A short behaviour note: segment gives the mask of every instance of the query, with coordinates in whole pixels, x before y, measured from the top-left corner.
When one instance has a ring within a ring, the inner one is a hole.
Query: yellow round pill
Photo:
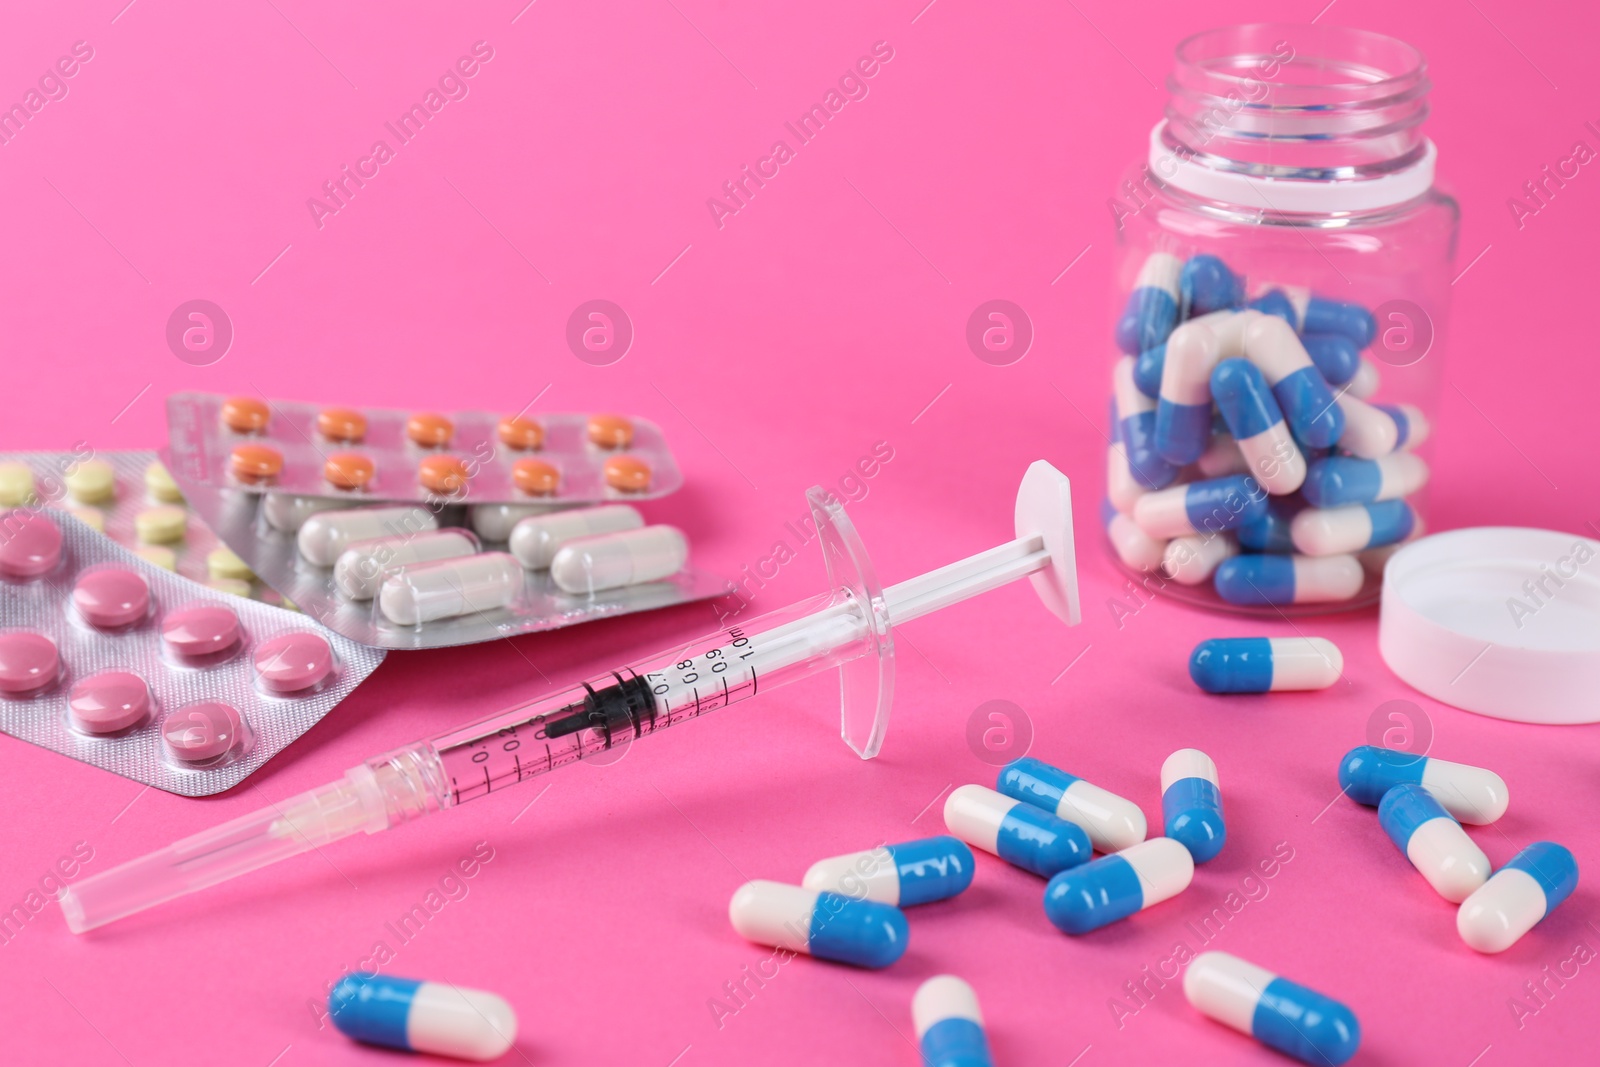
[[[32,500],[34,491],[34,480],[31,470],[21,462],[0,462],[0,506],[13,507],[25,504]]]
[[[63,480],[69,494],[80,503],[95,504],[111,500],[115,494],[115,476],[113,468],[105,460],[89,459],[77,464],[66,473]]]
[[[105,533],[105,519],[104,514],[100,509],[90,506],[82,506],[66,505],[63,509],[88,526],[100,533]]]
[[[145,545],[134,549],[135,554],[152,564],[168,571],[176,571],[176,555],[172,549],[158,545]]]
[[[144,481],[147,492],[153,499],[170,504],[179,504],[184,502],[183,494],[170,473],[158,460],[148,466],[144,473]]]
[[[255,575],[247,563],[227,546],[219,545],[207,554],[206,561],[208,574],[213,580],[228,579],[247,581],[254,579]]]
[[[139,541],[146,544],[167,544],[182,540],[186,532],[187,513],[183,507],[169,505],[146,508],[136,515],[134,523],[136,535]]]
[[[250,582],[238,579],[221,578],[211,580],[206,583],[209,588],[219,591],[246,598],[250,597],[252,590]]]

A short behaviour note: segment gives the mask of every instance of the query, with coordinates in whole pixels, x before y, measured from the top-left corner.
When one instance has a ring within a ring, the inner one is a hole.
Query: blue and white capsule
[[[1396,750],[1364,745],[1351,749],[1341,760],[1338,775],[1340,787],[1352,800],[1367,806],[1377,806],[1388,791],[1401,783],[1420,785],[1435,797],[1449,813],[1461,822],[1474,825],[1487,825],[1499,819],[1508,808],[1508,792],[1504,779],[1490,770]]]
[[[1117,510],[1130,514],[1138,498],[1149,491],[1133,478],[1120,437],[1120,429],[1117,418],[1115,400],[1110,405],[1111,442],[1107,449],[1107,496]]]
[[[1211,479],[1249,472],[1249,466],[1238,446],[1224,426],[1221,433],[1214,429],[1205,453],[1196,461],[1195,468],[1202,479]]]
[[[1046,887],[1043,907],[1051,923],[1067,934],[1078,935],[1095,930],[1173,897],[1187,888],[1193,878],[1194,860],[1182,843],[1159,836],[1053,876]]]
[[[1403,499],[1367,504],[1355,504],[1332,508],[1308,508],[1297,514],[1291,524],[1291,537],[1297,551],[1306,555],[1323,557],[1358,552],[1400,542],[1411,535],[1415,522],[1414,512]]]
[[[1249,307],[1282,319],[1300,334],[1337,334],[1346,337],[1359,351],[1369,346],[1376,337],[1376,320],[1369,310],[1358,304],[1336,301],[1317,296],[1305,288],[1294,286],[1284,286],[1267,290],[1249,303]]]
[[[908,926],[903,913],[895,906],[871,900],[857,900],[843,894],[755,879],[740,886],[730,901],[729,918],[736,932],[749,941],[869,969],[881,969],[899,960],[908,946]]]
[[[1187,967],[1182,988],[1190,1004],[1201,1013],[1276,1050],[1315,1067],[1338,1067],[1353,1057],[1359,1047],[1361,1032],[1358,1020],[1346,1005],[1225,952],[1209,951],[1196,956]]]
[[[1267,493],[1255,479],[1247,475],[1236,475],[1175,486],[1146,494],[1138,499],[1134,508],[1134,519],[1149,536],[1159,540],[1199,533],[1212,533],[1234,529],[1259,517],[1266,509]]]
[[[1139,391],[1133,379],[1134,359],[1123,356],[1114,367],[1113,392],[1118,419],[1116,441],[1125,452],[1130,473],[1137,483],[1146,489],[1159,489],[1171,484],[1178,474],[1178,468],[1167,461],[1155,448],[1155,433],[1157,422],[1156,403]]]
[[[993,1061],[984,1029],[982,1015],[975,992],[966,981],[951,975],[940,975],[929,979],[918,988],[912,999],[913,1024],[924,1067],[993,1067]]]
[[[1164,576],[1183,585],[1199,585],[1211,579],[1216,568],[1225,560],[1237,555],[1240,551],[1238,541],[1229,533],[1197,534],[1175,538],[1166,544],[1159,569]]]
[[[1376,393],[1381,385],[1381,376],[1374,362],[1363,355],[1360,359],[1355,373],[1343,387],[1348,394],[1364,400],[1368,399]]]
[[[1165,835],[1183,845],[1197,865],[1211,860],[1220,852],[1226,842],[1226,828],[1216,767],[1211,758],[1200,750],[1189,748],[1175,751],[1163,763],[1160,774]]]
[[[1222,599],[1237,605],[1276,605],[1337,602],[1351,599],[1359,592],[1365,580],[1364,570],[1356,557],[1349,555],[1314,557],[1299,555],[1241,555],[1218,565],[1213,586]]]
[[[972,883],[975,867],[974,858],[969,846],[953,837],[941,835],[824,859],[810,866],[802,881],[803,888],[837,893],[855,899],[863,899],[903,908],[948,899],[965,891]]]
[[[944,819],[947,827],[954,836],[1015,866],[1047,878],[1067,869],[1087,863],[1092,855],[1092,843],[1084,829],[1047,811],[976,784],[958,787],[947,799],[944,808]]]
[[[1226,359],[1218,363],[1211,376],[1211,393],[1236,444],[1247,464],[1247,469],[1271,495],[1285,495],[1299,489],[1306,476],[1307,466],[1305,458],[1295,443],[1278,404],[1259,369],[1245,359]]]
[[[1344,426],[1337,443],[1340,449],[1354,456],[1366,459],[1375,459],[1391,454],[1400,448],[1402,437],[1401,423],[1392,410],[1370,404],[1347,391],[1338,398],[1337,405],[1344,419]]]
[[[511,1049],[517,1033],[517,1015],[504,999],[492,993],[439,983],[366,973],[350,973],[341,978],[329,995],[329,1017],[339,1031],[355,1040],[374,1045],[483,1062],[499,1058]]]
[[[1238,358],[1243,355],[1242,342],[1243,329],[1258,312],[1225,309],[1206,313],[1190,319],[1185,324],[1206,325],[1218,339],[1218,359]],[[1153,399],[1159,398],[1161,382],[1164,374],[1167,345],[1166,341],[1143,351],[1135,358],[1134,381],[1143,394]]]
[[[1462,903],[1457,918],[1458,932],[1468,946],[1482,953],[1498,953],[1510,947],[1570,896],[1577,885],[1579,874],[1574,856],[1566,847],[1551,842],[1536,842],[1521,851]]]
[[[1102,502],[1102,517],[1109,541],[1122,563],[1132,569],[1139,571],[1153,571],[1162,565],[1168,543],[1155,540],[1145,533],[1130,516],[1118,512],[1108,499]]]
[[[1166,340],[1176,323],[1179,309],[1179,278],[1183,264],[1179,258],[1169,253],[1155,251],[1143,264],[1115,328],[1115,341],[1119,349],[1129,355],[1135,355]]]
[[[1402,783],[1389,790],[1378,805],[1379,822],[1387,835],[1440,896],[1452,903],[1461,903],[1488,880],[1491,868],[1488,858],[1437,800],[1419,785]]]
[[[1205,692],[1216,694],[1261,693],[1275,691],[1303,691],[1329,688],[1342,674],[1342,654],[1335,644],[1323,637],[1250,637],[1210,639],[1200,642],[1194,649],[1189,660],[1189,673],[1195,684]]]
[[[1221,357],[1221,343],[1212,328],[1202,321],[1194,320],[1181,325],[1167,341],[1154,425],[1153,446],[1165,460],[1180,467],[1196,461],[1205,451],[1211,434],[1212,416],[1211,375]]]
[[[1304,498],[1316,508],[1336,508],[1344,505],[1373,503],[1401,499],[1421,489],[1429,479],[1429,468],[1420,457],[1410,453],[1400,452],[1373,459],[1333,455],[1311,462],[1302,490]]]
[[[1242,548],[1256,553],[1291,554],[1294,550],[1290,529],[1292,518],[1299,506],[1299,498],[1269,500],[1269,507],[1257,518],[1240,526],[1235,532]]]
[[[1166,341],[1145,350],[1134,358],[1134,383],[1143,395],[1153,400],[1159,396],[1160,384],[1164,368],[1166,349]]]
[[[1373,405],[1387,414],[1395,421],[1397,428],[1397,442],[1394,448],[1398,451],[1418,447],[1426,441],[1431,431],[1431,425],[1420,409],[1408,404],[1391,405],[1387,404]],[[1366,398],[1363,394],[1357,393],[1357,397]]]
[[[1359,350],[1351,339],[1341,334],[1314,334],[1308,333],[1301,336],[1301,341],[1313,363],[1331,386],[1344,386],[1356,376],[1362,363]]]
[[[1345,417],[1327,383],[1315,366],[1292,328],[1283,319],[1270,315],[1263,315],[1250,322],[1243,334],[1244,355],[1260,370],[1278,402],[1297,442],[1307,448],[1322,448],[1338,443],[1345,430]]]
[[[1243,284],[1222,259],[1214,255],[1202,253],[1190,257],[1184,264],[1179,276],[1181,305],[1190,317],[1217,311],[1236,308],[1243,300]]]
[[[1146,817],[1135,803],[1038,759],[1024,757],[1002,767],[996,784],[1000,793],[1042,809],[1080,827],[1087,833],[1094,848],[1102,852],[1120,851],[1144,840],[1147,832]]]

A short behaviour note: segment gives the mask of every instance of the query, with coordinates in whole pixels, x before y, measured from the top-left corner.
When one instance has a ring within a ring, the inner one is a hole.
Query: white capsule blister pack
[[[179,488],[153,450],[96,452],[84,444],[70,452],[0,452],[0,509],[30,504],[65,511],[138,554],[152,564],[218,590],[285,606],[282,596],[256,578],[244,564],[189,507]]]
[[[0,511],[0,731],[171,793],[189,796],[213,795],[238,784],[313,726],[375,669],[385,654],[329,632],[297,613],[205,587],[147,561],[61,510],[26,506]]]
[[[648,526],[630,505],[567,509],[547,505],[373,504],[353,509],[347,499],[257,493],[180,480],[190,503],[262,580],[293,601],[300,610],[343,636],[373,647],[416,649],[470,644],[726,595],[727,580],[687,568],[688,544],[681,532],[670,526]],[[543,536],[529,536],[531,526],[576,522],[579,516],[592,535],[563,554],[555,550],[571,538],[573,530],[543,530]]]

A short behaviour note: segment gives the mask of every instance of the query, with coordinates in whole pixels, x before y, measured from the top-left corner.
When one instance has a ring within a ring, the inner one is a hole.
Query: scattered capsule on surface
[[[729,917],[736,932],[749,941],[865,968],[880,969],[902,958],[908,943],[908,924],[899,908],[872,900],[856,900],[841,894],[757,879],[741,885],[730,900]]]
[[[1497,774],[1486,769],[1406,752],[1365,745],[1350,750],[1341,761],[1338,775],[1340,787],[1352,800],[1367,806],[1377,806],[1388,791],[1400,784],[1417,784],[1430,792],[1450,814],[1462,822],[1475,825],[1486,825],[1499,819],[1508,808],[1508,792],[1504,780]]]
[[[1124,450],[1130,472],[1135,481],[1144,488],[1152,489],[1166,487],[1177,477],[1178,468],[1159,455],[1155,447],[1156,403],[1139,391],[1133,380],[1133,358],[1123,356],[1114,368],[1113,396],[1117,414],[1116,440]]]
[[[1329,640],[1316,637],[1243,637],[1209,639],[1198,644],[1190,655],[1189,668],[1191,679],[1205,692],[1219,694],[1323,689],[1332,685],[1342,674],[1343,663],[1341,651]]]
[[[1235,442],[1247,464],[1247,468],[1270,494],[1283,495],[1299,489],[1306,476],[1307,466],[1304,456],[1296,445],[1277,402],[1260,370],[1244,358],[1220,361],[1211,377],[1211,392]]]
[[[974,873],[974,858],[969,846],[954,837],[942,835],[824,859],[810,866],[802,881],[803,888],[839,893],[853,899],[865,899],[899,907],[907,907],[951,898],[970,888]]]
[[[1102,503],[1102,516],[1110,542],[1119,559],[1128,567],[1141,571],[1151,571],[1161,565],[1168,545],[1150,537],[1129,516],[1119,513],[1108,499]]]
[[[1196,864],[1208,862],[1220,852],[1226,841],[1226,826],[1223,814],[1218,776],[1214,762],[1203,752],[1190,748],[1175,751],[1163,763],[1160,774],[1165,836],[1178,842],[1186,848]]]
[[[976,784],[968,784],[955,789],[946,800],[943,813],[946,826],[954,836],[1013,865],[1047,878],[1067,869],[1087,862],[1092,856],[1091,840],[1084,829],[1049,812]]]
[[[1336,455],[1319,459],[1310,464],[1302,491],[1306,500],[1315,507],[1326,508],[1349,504],[1372,503],[1403,498],[1422,488],[1428,481],[1429,471],[1425,461],[1411,453],[1395,453],[1372,459]]]
[[[1176,329],[1168,340],[1155,416],[1154,445],[1161,457],[1170,463],[1181,466],[1194,462],[1203,454],[1209,442],[1212,422],[1211,376],[1221,357],[1220,341],[1209,325],[1193,320]]]
[[[1140,497],[1134,508],[1134,520],[1152,538],[1163,539],[1200,533],[1211,533],[1234,529],[1259,517],[1266,510],[1267,495],[1258,482],[1246,474],[1179,485],[1152,492]]]
[[[1220,562],[1239,554],[1239,543],[1231,534],[1221,533],[1211,535],[1197,534],[1178,537],[1167,543],[1161,559],[1161,573],[1183,585],[1198,585],[1210,579]]]
[[[1356,504],[1330,508],[1309,508],[1297,513],[1291,524],[1291,537],[1297,551],[1308,556],[1327,556],[1358,552],[1404,541],[1414,529],[1415,515],[1405,500],[1389,500],[1370,504]]]
[[[1364,570],[1355,556],[1341,555],[1320,557],[1269,555],[1247,555],[1224,561],[1217,569],[1213,584],[1219,596],[1233,604],[1280,604],[1334,602],[1351,599],[1359,592],[1365,580]]]
[[[1570,896],[1577,885],[1579,874],[1574,856],[1566,847],[1551,842],[1537,842],[1523,849],[1462,903],[1457,918],[1458,932],[1469,947],[1485,954],[1505,951]]]
[[[1440,896],[1453,903],[1460,903],[1486,882],[1491,870],[1488,858],[1436,799],[1418,784],[1400,784],[1389,790],[1381,800],[1378,809],[1380,824],[1387,835]]]
[[[1274,315],[1262,315],[1245,328],[1243,341],[1245,356],[1260,370],[1271,389],[1297,442],[1311,448],[1326,447],[1338,442],[1345,429],[1345,418],[1332,392],[1288,323]]]
[[[1142,266],[1115,328],[1115,340],[1119,349],[1128,355],[1135,355],[1165,340],[1175,324],[1179,307],[1179,280],[1183,263],[1178,257],[1166,252],[1155,252],[1150,255]]]
[[[912,1000],[913,1025],[924,1067],[992,1067],[993,1063],[983,1025],[983,1020],[975,993],[967,982],[952,975],[940,975],[929,979],[918,988]]]
[[[1159,836],[1053,876],[1046,888],[1043,905],[1050,922],[1065,933],[1079,935],[1102,927],[1170,898],[1187,888],[1193,878],[1194,860],[1181,842]]]
[[[515,1012],[503,998],[491,993],[458,987],[448,983],[425,982],[383,975],[354,973],[343,977],[329,995],[329,1015],[336,1028],[352,1039],[381,1046],[482,1062],[499,1058],[511,1049],[518,1028]]]
[[[1199,1012],[1313,1067],[1338,1067],[1348,1061],[1359,1048],[1361,1033],[1359,1022],[1348,1007],[1326,996],[1225,952],[1209,951],[1196,956],[1187,967],[1183,983],[1186,999]]]
[[[1049,812],[1086,830],[1093,847],[1102,852],[1118,851],[1145,840],[1148,825],[1142,811],[1135,803],[1038,759],[1024,757],[1006,765],[998,774],[997,787],[1000,793]]]

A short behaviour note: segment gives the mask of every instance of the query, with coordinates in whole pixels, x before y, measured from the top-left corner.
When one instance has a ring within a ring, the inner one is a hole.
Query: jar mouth
[[[1391,173],[1420,159],[1425,142],[1421,127],[1428,114],[1429,81],[1424,55],[1411,45],[1385,35],[1347,27],[1265,23],[1213,29],[1188,38],[1178,45],[1168,82],[1167,135],[1174,148],[1206,166],[1262,178],[1325,178],[1333,174],[1346,180]]]

